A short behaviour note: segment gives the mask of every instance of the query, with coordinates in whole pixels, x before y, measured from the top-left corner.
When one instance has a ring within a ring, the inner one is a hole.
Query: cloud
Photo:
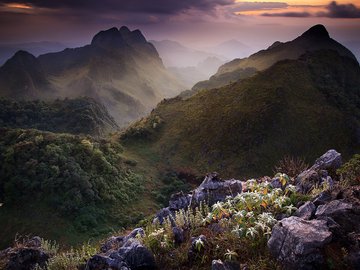
[[[71,9],[81,9],[95,12],[102,11],[112,11],[159,14],[174,14],[191,9],[207,10],[211,10],[218,6],[223,6],[233,4],[235,0],[151,0],[153,1],[145,0],[101,0],[103,1],[95,0],[58,0],[54,1],[44,0],[20,0],[15,3],[41,8],[58,9],[66,8]],[[1,0],[0,3],[5,4],[13,3],[15,0]]]
[[[360,8],[357,7],[353,4],[337,4],[337,2],[333,1],[325,8],[327,8],[327,12],[321,12],[317,13],[317,16],[321,17],[338,18],[360,18]]]
[[[263,10],[282,9],[288,7],[288,4],[284,2],[237,2],[232,6],[231,10],[234,12],[254,11]]]
[[[271,17],[303,17],[310,17],[313,15],[308,12],[284,12],[280,13],[263,13],[262,16]]]
[[[315,6],[293,6],[289,5],[286,9],[289,8],[301,10],[299,9],[304,8],[308,8],[309,10],[304,11],[304,10],[300,11],[282,12],[272,12],[262,13],[261,16],[270,17],[317,17],[340,18],[360,18],[360,9],[353,4],[338,4],[334,1],[325,6],[324,7],[325,11],[314,12],[316,11],[310,9]]]

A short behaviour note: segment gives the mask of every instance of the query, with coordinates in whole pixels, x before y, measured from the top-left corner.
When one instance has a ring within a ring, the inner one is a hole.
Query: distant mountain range
[[[81,96],[90,97],[105,105],[118,124],[121,126],[146,114],[160,101],[164,98],[174,96],[185,88],[173,75],[166,70],[158,53],[152,44],[148,42],[139,30],[131,31],[126,27],[121,27],[120,29],[114,28],[97,33],[90,44],[83,47],[72,49],[66,49],[60,52],[41,55],[36,57],[26,51],[19,51],[0,68],[0,96],[17,100],[31,100],[38,99],[51,100],[57,98],[75,98]]]
[[[193,87],[193,90],[206,89],[225,86],[230,82],[234,82],[241,78],[246,78],[255,74],[259,71],[265,70],[277,62],[286,59],[296,59],[303,54],[310,51],[314,51],[324,49],[329,49],[338,51],[343,56],[347,56],[356,59],[352,52],[336,41],[330,38],[328,33],[324,26],[320,25],[316,25],[292,41],[283,43],[278,41],[274,43],[268,49],[260,51],[244,59],[237,59],[225,64],[219,68],[218,72],[213,75],[209,80],[200,82]]]
[[[184,99],[180,96],[160,103],[147,119],[132,125],[119,137],[130,147],[141,142],[143,148],[151,149],[153,156],[161,157],[162,162],[171,168],[187,168],[202,173],[209,171],[217,171],[228,176],[244,177],[271,174],[274,164],[286,155],[301,157],[312,160],[328,149],[332,148],[339,149],[346,157],[360,149],[360,65],[352,53],[330,37],[324,26],[316,25],[293,41],[283,43],[277,42],[272,46],[245,59],[233,61],[222,66],[210,80],[201,84],[202,91],[193,92],[193,96]]]
[[[32,54],[36,56],[50,52],[60,51],[65,49],[68,46],[59,42],[43,41],[39,42],[16,43],[0,43],[0,65],[4,64],[10,57],[14,55],[17,51],[22,50],[27,51]]]

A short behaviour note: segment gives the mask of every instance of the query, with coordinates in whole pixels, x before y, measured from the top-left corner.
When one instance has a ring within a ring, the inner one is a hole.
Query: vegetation
[[[5,225],[1,233],[2,244],[6,243],[16,232],[25,233],[39,233],[46,236],[53,230],[59,230],[58,226],[71,226],[67,233],[84,233],[95,236],[106,231],[110,231],[112,224],[117,228],[135,221],[128,217],[127,212],[131,207],[131,203],[135,201],[143,191],[145,180],[140,174],[134,173],[121,154],[123,148],[118,144],[105,139],[98,140],[91,137],[65,134],[58,134],[33,130],[10,129],[0,128],[0,200],[3,204],[0,214],[0,222]],[[34,225],[45,222],[33,231],[27,231],[34,228],[30,224]],[[55,227],[45,225],[54,218],[51,222]],[[14,217],[14,213],[22,214]],[[22,220],[25,224],[18,223]],[[77,241],[75,236],[73,240]],[[42,231],[43,227],[47,228]]]
[[[59,132],[65,132],[75,134],[86,134],[98,136],[108,135],[108,133],[117,129],[117,125],[104,106],[90,98],[82,97],[84,98],[57,100],[49,102],[37,100],[35,101],[16,101],[0,98],[0,126],[12,128],[32,128],[46,131]]]
[[[275,172],[281,172],[291,177],[295,177],[296,176],[308,168],[309,166],[304,160],[304,159],[297,157],[286,156],[278,162],[274,169]]]
[[[204,204],[193,210],[182,210],[175,213],[174,221],[177,227],[185,231],[186,241],[178,246],[175,242],[172,227],[172,223],[168,217],[163,224],[157,223],[148,223],[145,236],[139,238],[154,254],[160,268],[169,269],[208,269],[213,259],[236,261],[247,263],[250,269],[280,269],[279,265],[270,258],[266,250],[266,243],[271,233],[271,229],[277,222],[275,218],[278,214],[291,215],[296,209],[292,204],[298,202],[294,187],[288,184],[282,189],[272,189],[268,182],[259,183],[255,180],[248,180],[246,184],[248,191],[229,198],[224,202],[218,202],[210,207]],[[200,235],[206,235],[206,241],[199,239],[195,242],[196,253],[194,258],[188,252],[191,243],[190,238]]]
[[[300,60],[287,60],[279,62],[268,69],[248,79],[239,81],[224,87],[200,91],[195,95],[186,99],[178,97],[161,102],[150,116],[132,125],[120,135],[120,140],[130,149],[135,149],[134,144],[139,149],[145,148],[155,156],[161,157],[158,164],[174,169],[178,167],[187,167],[202,175],[210,171],[216,171],[225,177],[245,178],[270,174],[277,162],[286,155],[304,157],[304,162],[310,162],[331,148],[337,149],[346,158],[360,149],[356,139],[356,130],[359,125],[359,100],[360,69],[358,64],[351,58],[342,57],[334,51],[320,51],[303,56]],[[155,130],[152,125],[154,119],[161,119],[161,127]],[[327,84],[327,77],[334,78]],[[142,130],[135,134],[134,130]]]
[[[343,164],[341,168],[337,170],[337,174],[339,175],[342,181],[347,183],[350,185],[359,185],[360,183],[360,154],[355,154],[347,163]]]

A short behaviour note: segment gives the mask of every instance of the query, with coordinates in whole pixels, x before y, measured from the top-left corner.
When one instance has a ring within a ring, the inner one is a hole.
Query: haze
[[[40,41],[54,41],[67,44],[69,46],[79,46],[89,43],[94,34],[100,30],[107,29],[114,26],[126,25],[133,29],[140,28],[148,40],[175,40],[189,47],[202,50],[206,50],[220,43],[230,40],[236,40],[250,48],[239,53],[239,57],[269,46],[276,40],[285,41],[295,38],[298,34],[315,24],[321,23],[326,26],[332,37],[345,44],[359,57],[360,31],[360,0],[353,1],[341,0],[333,2],[319,0],[315,1],[277,1],[265,0],[261,2],[232,0],[187,0],[183,1],[165,0],[140,0],[116,1],[112,0],[98,1],[72,1],[68,0],[54,1],[37,0],[21,1],[14,1],[0,0],[0,43],[18,43]],[[224,51],[223,54],[228,58],[233,56]]]

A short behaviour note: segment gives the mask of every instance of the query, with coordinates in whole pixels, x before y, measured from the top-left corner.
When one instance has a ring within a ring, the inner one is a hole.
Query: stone
[[[239,263],[235,262],[231,262],[225,261],[227,262],[223,262],[220,260],[213,260],[212,263],[211,270],[240,270],[240,266]]]
[[[316,170],[335,170],[339,168],[342,164],[342,159],[341,154],[337,152],[338,151],[332,149],[328,151],[315,161],[314,165],[311,168],[311,169]]]
[[[322,253],[322,248],[332,240],[332,234],[326,224],[326,221],[322,220],[304,220],[298,217],[293,216],[282,220],[277,224],[274,227],[272,231],[272,235],[268,242],[268,246],[270,253],[287,267],[286,269],[318,269],[323,266],[324,260]]]
[[[332,200],[332,196],[329,191],[324,191],[320,193],[313,201],[314,205],[318,206],[321,205],[326,204],[326,203],[331,201]]]
[[[13,249],[10,253],[9,259],[7,265],[5,266],[5,270],[30,270],[35,269],[36,265],[38,265],[41,267],[45,267],[46,263],[47,262],[49,258],[49,254],[48,254],[44,251],[38,248],[25,247],[23,248]]]
[[[343,202],[344,201],[339,200],[335,200],[330,202],[329,203],[324,205],[320,205],[317,209],[316,214],[315,212],[316,217],[323,216],[330,216],[336,214],[337,212],[341,212],[349,210],[353,208],[353,207],[351,204]]]
[[[276,177],[272,179],[270,184],[272,188],[282,188],[282,183],[281,185],[280,178],[278,177]]]
[[[179,227],[173,227],[172,230],[174,237],[175,245],[179,245],[185,241],[185,234],[183,229]]]
[[[136,228],[130,233],[126,236],[122,237],[117,237],[111,238],[103,245],[102,250],[103,253],[97,254],[88,260],[86,267],[87,270],[113,269],[114,270],[149,270],[156,269],[155,259],[152,253],[144,246],[137,240],[137,235],[142,235],[146,234],[142,228]]]
[[[316,210],[316,206],[310,201],[308,201],[297,210],[293,215],[301,218],[307,220],[311,219],[314,215]]]

